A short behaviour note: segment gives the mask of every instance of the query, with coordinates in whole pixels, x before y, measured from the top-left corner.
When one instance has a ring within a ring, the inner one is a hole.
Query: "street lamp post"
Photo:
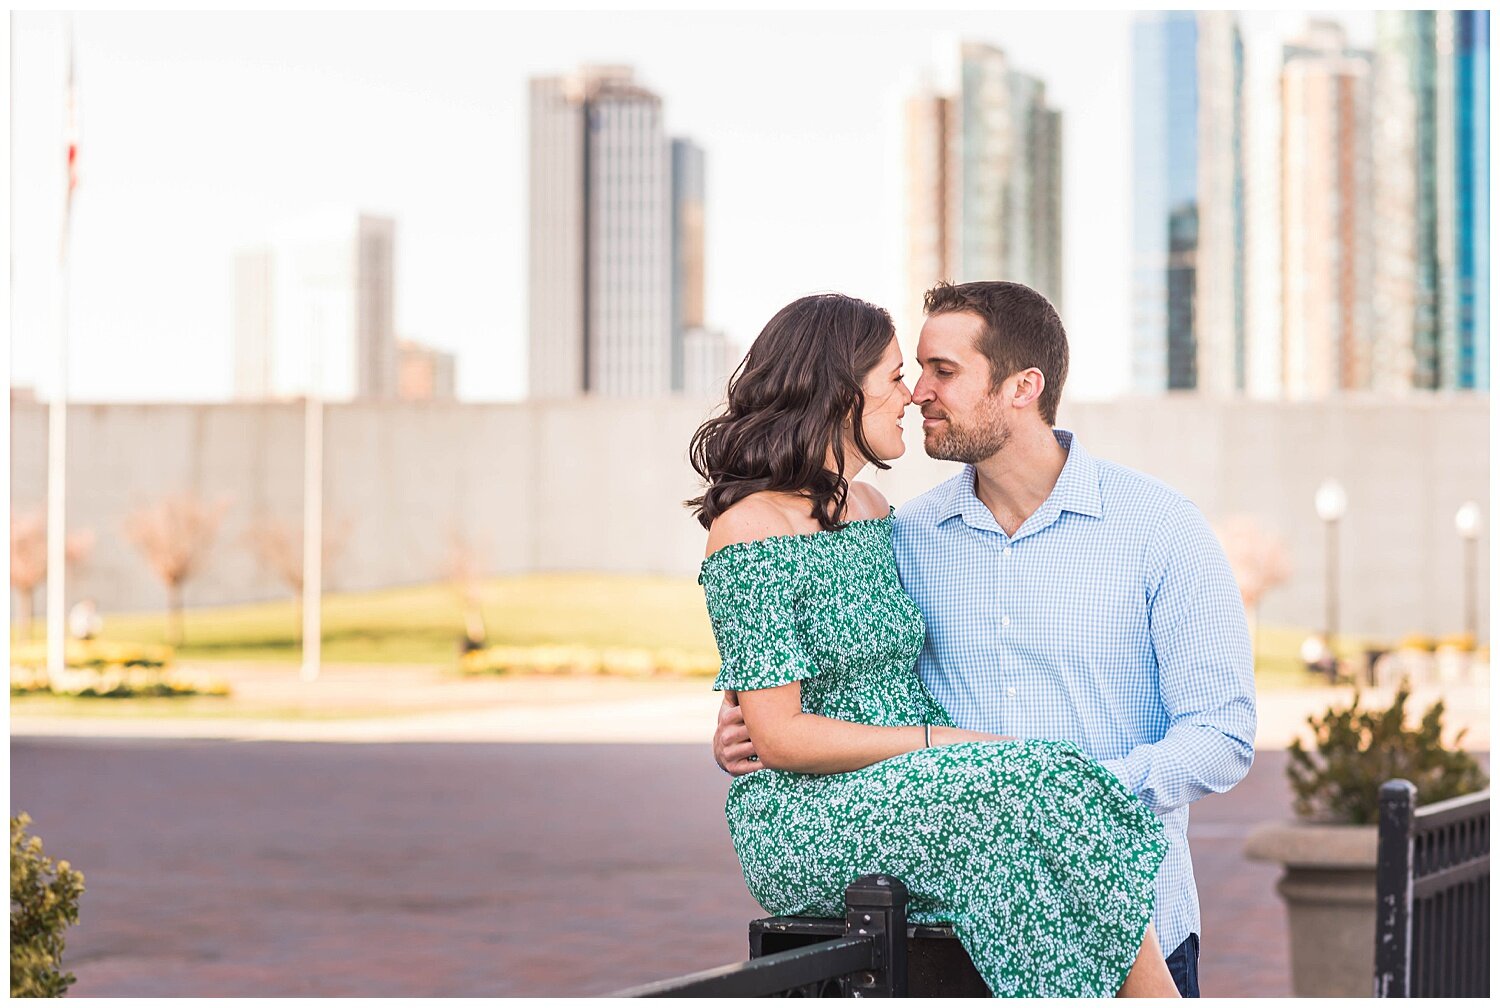
[[[1455,516],[1455,528],[1464,544],[1464,630],[1471,647],[1477,647],[1478,635],[1478,574],[1477,553],[1478,539],[1482,530],[1483,520],[1481,508],[1476,502],[1468,501],[1460,507]]]
[[[1322,483],[1315,494],[1314,503],[1317,515],[1324,523],[1326,530],[1325,654],[1326,670],[1330,683],[1337,680],[1337,654],[1335,644],[1338,618],[1338,525],[1347,508],[1347,496],[1342,486],[1337,480],[1329,478]]]

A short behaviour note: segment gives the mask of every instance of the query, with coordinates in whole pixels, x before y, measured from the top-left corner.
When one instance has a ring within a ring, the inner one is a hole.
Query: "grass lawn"
[[[713,651],[714,643],[700,588],[692,579],[598,574],[548,574],[490,579],[483,586],[483,610],[491,645],[578,644],[599,647],[678,648],[691,651]],[[445,585],[421,585],[368,592],[324,595],[323,606],[323,659],[334,663],[454,663],[463,631],[462,613],[453,592]],[[176,651],[179,659],[298,662],[300,619],[294,601],[286,600],[209,609],[190,609],[185,612],[185,643]],[[164,612],[105,615],[104,638],[154,644],[165,641],[166,614]]]
[[[529,575],[490,579],[483,585],[483,606],[491,645],[577,644],[598,647],[678,648],[686,651],[713,652],[714,642],[699,586],[690,578],[582,573]],[[455,664],[463,625],[457,600],[446,585],[421,585],[368,592],[325,595],[323,606],[323,660],[335,663]],[[189,609],[185,614],[186,643],[177,651],[179,660],[298,662],[299,617],[292,599],[278,601],[208,609]],[[1257,682],[1261,689],[1320,685],[1322,680],[1305,672],[1297,652],[1308,630],[1262,626],[1258,635]],[[165,640],[165,613],[106,614],[105,639],[156,644]],[[1348,640],[1343,651],[1351,655],[1362,642]]]

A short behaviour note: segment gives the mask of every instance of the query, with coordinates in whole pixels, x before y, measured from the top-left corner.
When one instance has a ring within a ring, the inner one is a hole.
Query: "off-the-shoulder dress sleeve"
[[[714,689],[756,690],[810,678],[817,673],[799,635],[797,625],[799,555],[794,551],[799,541],[791,536],[728,545],[706,559],[699,575],[722,663]]]

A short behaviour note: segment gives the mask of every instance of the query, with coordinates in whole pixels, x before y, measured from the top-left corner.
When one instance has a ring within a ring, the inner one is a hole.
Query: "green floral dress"
[[[999,996],[1112,996],[1134,962],[1152,910],[1154,877],[1167,848],[1160,822],[1112,773],[1065,741],[963,743],[913,751],[849,773],[826,775],[760,770],[734,779],[725,805],[730,832],[751,893],[770,914],[842,917],[845,886],[864,873],[884,872],[901,878],[911,891],[910,920],[923,923],[950,922],[988,986]],[[699,573],[722,659],[715,689],[755,690],[800,681],[803,711],[870,725],[952,724],[917,676],[915,662],[924,638],[923,616],[899,585],[887,518],[851,522],[843,529],[726,545],[705,560]]]

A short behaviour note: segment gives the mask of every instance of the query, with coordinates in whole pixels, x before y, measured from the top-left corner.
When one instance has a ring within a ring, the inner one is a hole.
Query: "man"
[[[967,463],[964,471],[899,509],[892,535],[902,584],[925,615],[927,634],[917,671],[959,727],[1009,736],[1071,740],[1110,769],[1163,821],[1171,845],[1157,880],[1155,923],[1172,976],[1184,996],[1198,997],[1199,910],[1187,840],[1188,804],[1206,794],[1226,791],[1244,777],[1252,761],[1255,717],[1251,652],[1242,601],[1223,552],[1200,512],[1183,496],[1150,478],[1088,455],[1071,432],[1053,427],[1069,360],[1065,331],[1052,305],[1037,292],[1014,282],[939,285],[926,294],[913,403],[922,409],[925,447],[931,457]],[[731,774],[756,770],[755,750],[736,707],[726,695],[715,737],[715,759]]]

